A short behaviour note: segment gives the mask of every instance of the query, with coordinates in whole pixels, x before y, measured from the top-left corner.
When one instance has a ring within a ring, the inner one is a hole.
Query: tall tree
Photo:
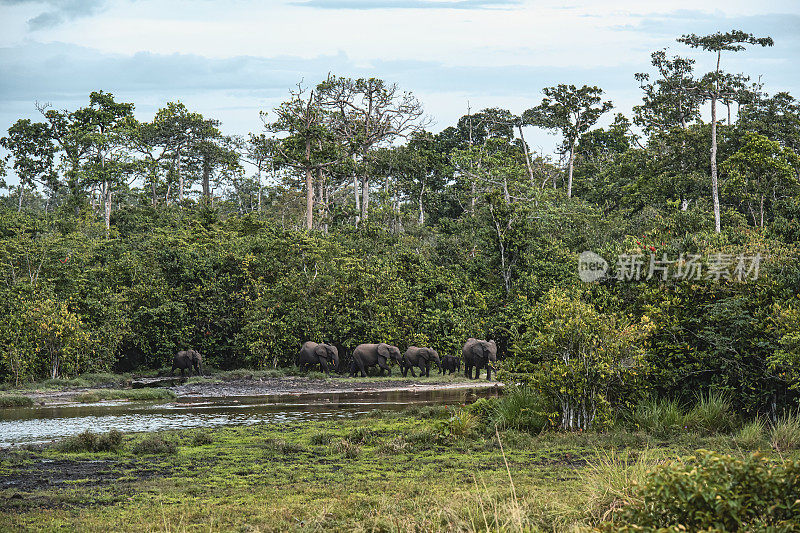
[[[678,41],[694,48],[699,48],[716,54],[716,66],[715,70],[705,75],[698,86],[698,93],[711,102],[711,152],[710,156],[713,206],[715,219],[715,229],[717,233],[721,232],[720,209],[718,185],[717,152],[717,102],[726,91],[725,75],[721,69],[721,51],[737,52],[745,49],[746,44],[765,46],[773,46],[774,42],[770,37],[757,38],[740,30],[733,30],[726,33],[719,32],[705,36],[698,36],[694,34],[683,35]]]
[[[665,49],[656,51],[651,54],[651,64],[658,70],[658,77],[650,83],[650,75],[646,73],[637,73],[635,77],[644,92],[643,104],[634,107],[634,122],[643,128],[648,134],[676,126],[686,129],[688,123],[700,117],[699,109],[701,98],[695,89],[696,81],[693,77],[694,60],[677,56],[668,59]]]
[[[90,93],[90,103],[88,107],[79,109],[74,113],[77,119],[88,126],[86,130],[90,143],[87,160],[84,166],[84,173],[88,183],[99,187],[103,206],[106,235],[110,234],[110,222],[113,194],[123,183],[132,166],[130,155],[127,149],[128,139],[135,127],[135,120],[133,116],[134,105],[130,103],[117,103],[112,94],[100,91]]]
[[[10,153],[6,158],[7,163],[13,158],[12,167],[19,181],[18,190],[18,212],[22,209],[25,188],[35,188],[38,183],[54,191],[56,187],[57,174],[54,164],[56,147],[53,141],[49,125],[44,123],[34,123],[28,119],[20,119],[9,128],[7,136],[0,138],[0,145]]]
[[[362,220],[367,220],[370,197],[370,174],[368,168],[370,150],[375,146],[392,141],[399,136],[406,136],[425,127],[418,120],[424,115],[421,103],[410,92],[401,92],[397,84],[389,84],[378,78],[364,78],[354,79],[330,76],[327,80],[319,85],[317,89],[321,96],[321,103],[324,108],[336,114],[336,127],[354,155],[360,159],[362,188],[360,211]]]
[[[276,120],[266,124],[268,131],[286,135],[275,144],[275,148],[280,158],[280,162],[302,172],[305,178],[306,200],[306,229],[312,229],[314,216],[314,175],[318,170],[334,164],[342,157],[342,150],[338,145],[331,129],[326,121],[326,111],[321,107],[319,91],[310,91],[299,85],[297,89],[290,92],[290,98],[274,109]],[[267,115],[262,113],[262,120]]]
[[[602,101],[603,90],[594,86],[584,86],[577,88],[573,85],[558,84],[558,86],[544,88],[543,92],[545,96],[540,105],[526,111],[523,115],[524,123],[548,129],[559,130],[563,137],[562,149],[564,153],[568,153],[568,165],[567,198],[572,196],[572,188],[575,147],[578,138],[595,124],[601,115],[613,108],[613,104],[609,101]]]

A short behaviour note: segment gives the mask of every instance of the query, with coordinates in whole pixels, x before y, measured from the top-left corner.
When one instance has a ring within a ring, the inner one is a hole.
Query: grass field
[[[741,455],[748,453],[734,435],[703,436],[688,432],[664,438],[621,430],[609,434],[545,432],[537,435],[511,430],[495,432],[494,426],[477,424],[444,407],[418,407],[396,414],[378,412],[356,419],[119,436],[102,439],[75,438],[44,449],[7,451],[0,456],[0,530],[159,531],[562,531],[597,525],[630,497],[630,486],[662,460],[703,448]],[[766,439],[750,443],[772,454]]]

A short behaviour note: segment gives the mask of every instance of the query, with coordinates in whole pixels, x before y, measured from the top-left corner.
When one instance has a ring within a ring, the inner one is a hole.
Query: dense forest
[[[345,357],[362,341],[435,347],[441,354],[457,354],[468,336],[497,340],[502,380],[526,382],[548,395],[563,428],[601,426],[620,407],[652,394],[689,401],[702,391],[723,391],[742,412],[774,414],[796,406],[800,384],[800,273],[797,244],[800,239],[800,103],[787,92],[772,93],[750,73],[726,73],[724,60],[753,46],[771,46],[772,40],[734,31],[706,36],[684,35],[674,50],[658,50],[630,83],[640,83],[643,98],[630,118],[616,113],[600,87],[563,85],[546,88],[518,113],[500,108],[467,111],[457,123],[433,134],[420,100],[389,81],[331,76],[314,86],[298,85],[277,108],[261,112],[264,129],[242,137],[225,135],[219,122],[171,101],[146,123],[135,119],[133,106],[104,91],[92,92],[85,107],[66,111],[38,102],[39,120],[18,119],[1,138],[7,184],[0,211],[0,381],[19,382],[90,372],[164,367],[177,350],[193,347],[216,369],[288,367],[305,340],[333,342]],[[524,139],[531,127],[552,131],[561,141],[557,155],[534,153]],[[609,263],[607,275],[589,283],[579,278],[579,255],[590,250]],[[697,73],[694,60],[702,54],[713,58],[716,70]]]

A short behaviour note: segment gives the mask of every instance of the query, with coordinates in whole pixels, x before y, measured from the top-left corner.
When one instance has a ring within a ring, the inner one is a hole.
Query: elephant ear
[[[321,344],[316,346],[314,350],[314,354],[318,357],[325,358],[329,358],[328,356],[328,352],[324,345],[321,345]]]
[[[390,355],[390,353],[388,345],[384,343],[380,343],[377,347],[377,353],[382,357],[389,359]]]
[[[424,360],[429,361],[434,358],[433,357],[433,351],[429,348],[425,348],[420,351],[420,355]]]

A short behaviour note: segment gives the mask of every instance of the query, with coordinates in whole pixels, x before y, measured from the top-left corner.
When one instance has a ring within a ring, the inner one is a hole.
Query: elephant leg
[[[330,375],[327,363],[325,359],[324,358],[319,360],[320,362],[320,366],[323,372],[329,377],[330,377]]]
[[[388,372],[388,376],[391,376],[392,371],[391,370],[391,369],[387,364],[385,360],[381,360],[379,357],[378,361],[378,365],[380,368],[380,375],[383,376],[383,370],[389,371]]]
[[[359,368],[360,372],[362,378],[367,377],[366,369],[363,360],[359,360],[358,363]]]
[[[410,370],[412,377],[417,377],[414,370],[413,366],[409,366],[408,369]]]
[[[491,366],[490,368],[487,364],[486,373],[486,377],[487,381],[491,381]]]
[[[467,379],[472,379],[472,367],[467,365],[465,365],[465,377],[469,378]]]

